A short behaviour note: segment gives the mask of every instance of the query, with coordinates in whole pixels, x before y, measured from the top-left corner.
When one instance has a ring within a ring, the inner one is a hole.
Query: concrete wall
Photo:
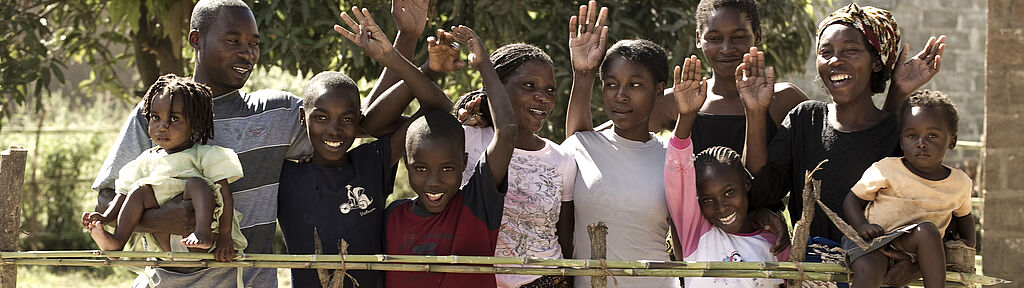
[[[983,249],[984,272],[989,275],[1012,280],[1014,284],[999,287],[1024,287],[1024,241],[1024,178],[1021,171],[1024,167],[1024,100],[1024,54],[1021,50],[1024,46],[1024,0],[988,0],[986,60],[985,137],[983,178],[985,203]]]

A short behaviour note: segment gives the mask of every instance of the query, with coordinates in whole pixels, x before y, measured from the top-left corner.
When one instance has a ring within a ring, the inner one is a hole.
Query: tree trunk
[[[133,45],[137,68],[142,82],[142,91],[137,91],[137,96],[143,96],[145,92],[160,76],[172,73],[184,77],[184,65],[181,54],[181,48],[174,44],[182,41],[172,41],[166,34],[181,35],[175,31],[165,31],[169,25],[160,25],[159,20],[150,16],[146,2],[139,3],[140,14],[138,26],[140,31],[133,31],[132,35],[134,39]],[[173,32],[175,33],[161,33],[161,31]],[[171,21],[175,21],[174,17],[169,17]]]

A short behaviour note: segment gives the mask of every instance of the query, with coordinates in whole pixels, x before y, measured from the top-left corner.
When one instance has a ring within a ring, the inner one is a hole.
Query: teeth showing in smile
[[[852,78],[852,76],[848,74],[838,74],[836,75],[832,75],[830,78],[831,81],[835,82],[844,80]]]
[[[237,72],[242,74],[246,73],[250,71],[250,69],[243,68],[237,67],[233,67],[232,69]]]
[[[326,141],[322,141],[328,146],[334,148],[340,147],[342,143],[343,142],[328,141],[324,140]]]
[[[547,112],[537,109],[533,108],[529,108],[528,111],[531,113],[541,116],[545,116],[547,113]]]
[[[727,225],[731,224],[732,223],[736,220],[736,212],[735,212],[724,218],[720,218],[718,219],[722,224]]]
[[[424,193],[430,201],[438,201],[444,194],[445,193]]]

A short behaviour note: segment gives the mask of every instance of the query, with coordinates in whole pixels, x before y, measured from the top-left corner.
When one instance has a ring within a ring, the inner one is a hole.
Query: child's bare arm
[[[751,47],[748,53],[744,54],[743,61],[737,68],[735,72],[736,84],[744,110],[746,121],[746,130],[745,145],[743,153],[743,162],[753,175],[759,175],[760,171],[767,163],[767,131],[765,131],[767,115],[774,93],[774,70],[772,66],[765,69],[765,57],[763,52],[758,51],[755,47]]]
[[[83,214],[82,224],[85,226],[94,221],[100,221],[102,224],[115,223],[118,216],[120,210],[124,203],[126,198],[127,198],[125,194],[115,193],[114,198],[108,202],[106,209],[102,212],[87,212]]]
[[[879,225],[869,223],[864,215],[864,210],[868,203],[868,201],[858,198],[853,192],[849,192],[846,197],[843,204],[843,210],[848,222],[858,233],[863,240],[868,241],[874,238],[885,234],[885,230]]]
[[[392,0],[391,12],[398,26],[398,30],[393,47],[397,50],[404,56],[411,59],[414,55],[415,49],[417,45],[417,41],[425,28],[429,0]],[[400,80],[398,76],[385,67],[382,71],[377,81],[367,97],[367,99],[363,104],[363,110],[367,109],[371,103],[384,92]]]
[[[234,244],[232,236],[233,226],[233,198],[230,190],[228,181],[225,179],[215,182],[220,185],[219,193],[221,194],[223,204],[222,209],[222,213],[218,220],[219,224],[218,229],[219,236],[216,242],[214,251],[215,255],[215,260],[223,262],[230,262],[234,257],[236,252],[234,248]]]
[[[691,56],[685,60],[682,68],[676,66],[674,70],[673,85],[673,93],[674,100],[679,112],[674,130],[675,137],[681,139],[685,139],[689,137],[691,132],[693,123],[707,96],[707,90],[706,79],[702,78],[700,69],[701,63],[699,59],[695,56]]]
[[[489,108],[495,133],[495,137],[491,141],[485,153],[486,161],[496,183],[501,183],[506,178],[508,168],[512,155],[517,132],[517,124],[512,106],[503,84],[494,68],[484,43],[474,31],[468,27],[460,25],[461,26],[451,28],[454,38],[472,51],[468,58],[469,65],[479,71],[483,79],[485,92],[488,98]]]
[[[959,238],[963,240],[965,244],[971,247],[976,247],[976,235],[975,226],[976,224],[973,215],[969,213],[967,215],[960,217],[954,215],[952,220],[955,224],[957,234]]]
[[[608,29],[604,24],[607,17],[607,8],[603,7],[597,13],[597,2],[592,0],[586,5],[580,5],[579,16],[572,16],[569,21],[569,47],[573,70],[573,81],[566,116],[566,138],[572,135],[577,131],[593,131],[593,121],[591,113],[591,102],[593,86],[600,65],[604,56]]]
[[[390,47],[388,41],[372,18],[368,10],[354,7],[352,12],[358,22],[354,21],[347,13],[342,13],[342,18],[351,31],[345,29],[339,25],[335,25],[335,31],[364,49],[367,55],[383,64],[400,77],[403,81],[397,83],[383,93],[382,97],[374,101],[366,111],[361,126],[372,135],[379,136],[388,127],[393,127],[402,121],[401,113],[414,97],[419,100],[421,107],[450,111],[452,105],[450,100],[431,79],[414,66],[403,56]],[[399,128],[393,135],[391,140],[392,154],[392,164],[400,159],[404,144],[404,128]]]
[[[909,44],[905,44],[901,50],[895,66],[892,72],[891,83],[883,106],[883,110],[893,114],[897,113],[905,98],[932,79],[939,71],[941,64],[941,55],[944,53],[946,36],[942,35],[938,37],[930,37],[923,50],[917,54],[908,61],[906,59],[910,48]]]

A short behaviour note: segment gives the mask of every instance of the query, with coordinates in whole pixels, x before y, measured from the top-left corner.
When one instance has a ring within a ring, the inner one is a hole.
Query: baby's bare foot
[[[196,231],[187,237],[181,240],[181,244],[187,247],[191,248],[208,249],[212,247],[213,243],[209,234]]]
[[[123,245],[115,238],[113,234],[106,232],[103,228],[103,224],[99,221],[91,221],[87,227],[90,231],[90,235],[97,244],[101,250],[108,251],[119,251],[123,249]]]

